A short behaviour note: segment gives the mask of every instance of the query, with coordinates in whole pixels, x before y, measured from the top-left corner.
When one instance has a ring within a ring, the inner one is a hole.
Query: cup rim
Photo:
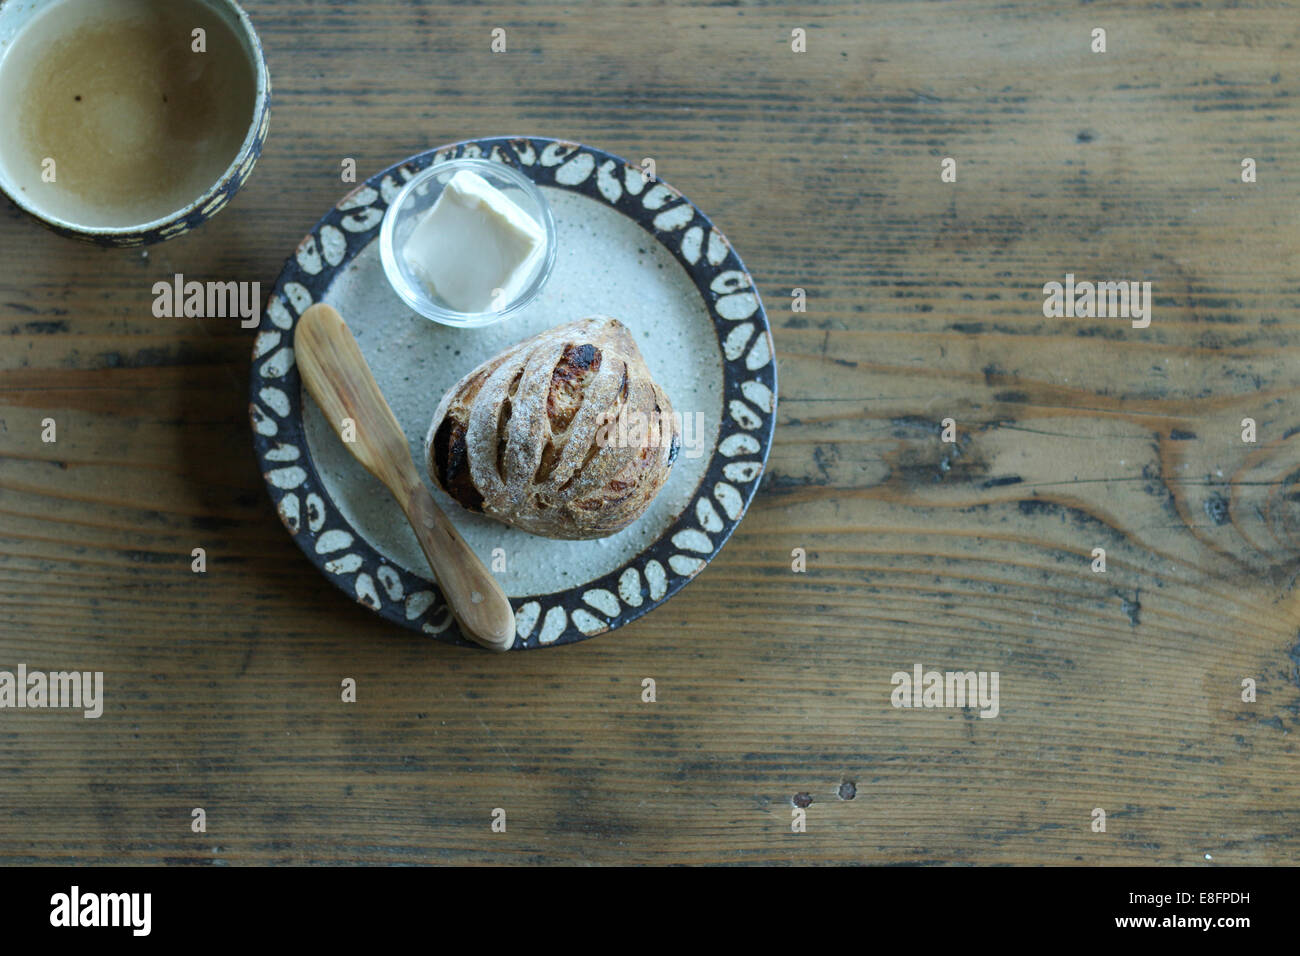
[[[166,227],[182,220],[193,211],[211,202],[224,188],[235,171],[246,161],[259,133],[263,114],[268,106],[271,91],[269,74],[261,41],[250,19],[237,0],[197,0],[210,7],[221,6],[233,11],[251,47],[250,52],[256,75],[256,87],[249,125],[239,150],[229,164],[204,192],[178,209],[155,219],[125,226],[90,226],[73,222],[39,210],[12,190],[4,179],[0,176],[0,191],[26,213],[39,221],[65,231],[88,237],[116,237],[129,236]]]
[[[481,157],[459,157],[434,163],[412,176],[388,204],[380,230],[380,259],[389,284],[405,304],[422,317],[453,328],[477,328],[493,325],[525,307],[536,298],[553,271],[557,253],[557,232],[551,208],[540,186],[516,166]],[[401,274],[394,247],[394,232],[397,212],[415,188],[437,175],[466,169],[499,172],[535,197],[540,209],[547,246],[540,269],[530,283],[510,305],[498,311],[464,312],[439,306],[429,300],[414,300],[393,277],[393,273]]]

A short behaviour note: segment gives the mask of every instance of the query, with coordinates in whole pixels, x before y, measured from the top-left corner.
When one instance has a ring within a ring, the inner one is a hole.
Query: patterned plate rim
[[[385,209],[405,181],[429,165],[467,155],[511,164],[540,185],[571,190],[602,202],[629,217],[669,250],[686,271],[708,306],[722,355],[724,388],[718,442],[689,504],[659,538],[614,571],[567,590],[510,599],[518,621],[515,649],[571,644],[627,624],[668,600],[716,556],[739,524],[762,478],[774,431],[777,396],[776,369],[769,322],[758,291],[738,255],[708,217],[678,191],[617,156],[589,146],[541,137],[497,137],[457,142],[412,156],[365,180],[341,200],[308,233],[283,268],[268,299],[253,348],[249,408],[256,456],[278,515],[307,558],[342,591],[391,622],[449,643],[478,647],[464,638],[434,583],[388,560],[355,530],[330,499],[308,450],[302,413],[301,383],[294,359],[292,336],[298,316],[329,289],[335,275],[378,236]]]

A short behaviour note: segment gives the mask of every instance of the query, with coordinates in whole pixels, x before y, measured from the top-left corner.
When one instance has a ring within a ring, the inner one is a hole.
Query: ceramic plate
[[[536,537],[466,511],[437,489],[434,496],[510,596],[517,618],[516,649],[573,643],[626,624],[670,598],[717,554],[744,514],[761,477],[775,424],[776,376],[769,324],[753,280],[725,238],[692,203],[666,183],[646,180],[639,168],[595,148],[555,140],[502,138],[470,141],[419,154],[367,180],[324,216],[287,262],[270,297],[253,350],[250,411],[256,454],[280,518],[309,559],[346,594],[392,622],[441,640],[468,645],[441,596],[405,518],[385,488],[354,461],[303,390],[292,352],[295,322],[310,304],[324,301],[344,315],[409,441],[418,469],[423,472],[423,442],[434,408],[446,389],[483,361],[536,332],[593,313],[613,314],[631,329],[654,377],[683,419],[683,446],[668,481],[645,515],[624,531],[597,541],[558,541]],[[440,326],[413,313],[388,285],[380,262],[378,235],[385,210],[405,181],[428,165],[463,156],[486,158],[515,166],[541,186],[556,219],[558,256],[550,281],[533,303],[500,323],[478,330]]]

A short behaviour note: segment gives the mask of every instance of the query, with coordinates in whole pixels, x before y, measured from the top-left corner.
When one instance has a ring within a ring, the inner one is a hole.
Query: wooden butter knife
[[[343,438],[346,420],[352,420],[355,440],[344,440],[345,446],[361,464],[390,490],[408,518],[443,594],[466,636],[491,650],[506,651],[514,644],[516,619],[508,599],[494,577],[456,531],[417,474],[406,438],[381,392],[355,340],[339,313],[329,305],[315,304],[303,313],[296,327],[294,349],[304,383],[336,432]]]

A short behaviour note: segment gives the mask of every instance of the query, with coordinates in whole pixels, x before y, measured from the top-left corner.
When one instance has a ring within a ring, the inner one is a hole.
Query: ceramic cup
[[[107,246],[139,246],[176,238],[214,217],[243,186],[261,152],[269,126],[270,82],[262,46],[249,18],[234,0],[1,0],[0,15],[0,189],[25,213],[62,235]]]

